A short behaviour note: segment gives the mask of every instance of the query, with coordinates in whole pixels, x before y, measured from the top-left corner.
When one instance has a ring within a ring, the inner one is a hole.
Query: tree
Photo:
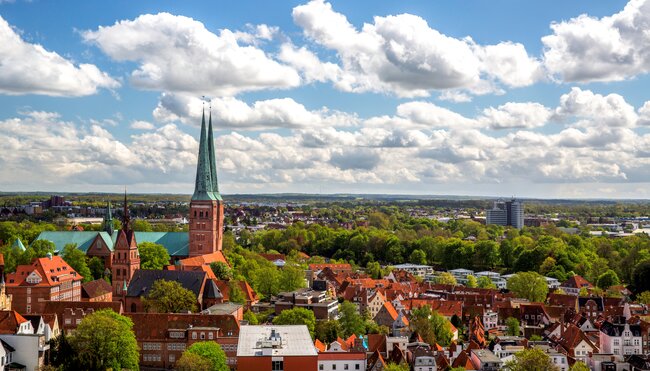
[[[175,364],[175,369],[178,371],[212,371],[212,366],[210,360],[199,355],[194,353],[184,352],[179,360]]]
[[[279,273],[276,267],[265,267],[258,270],[254,272],[253,281],[254,287],[257,292],[267,297],[271,297],[272,295],[276,295],[279,291]]]
[[[371,278],[376,279],[380,279],[382,275],[382,271],[381,267],[379,263],[374,261],[369,261],[366,266],[366,272]]]
[[[197,305],[197,299],[193,292],[183,287],[179,282],[160,279],[154,282],[147,296],[142,298],[144,306],[146,311],[161,313],[178,313],[190,311],[192,312],[196,311]]]
[[[217,371],[227,371],[230,369],[227,365],[225,352],[224,352],[219,344],[213,341],[203,341],[192,344],[183,354],[184,355],[188,353],[197,355],[208,361],[211,366],[208,370]]]
[[[393,362],[386,364],[385,368],[382,370],[387,371],[409,371],[409,368],[407,364],[405,363],[400,364],[392,363]]]
[[[104,278],[105,272],[105,265],[103,261],[103,260],[98,257],[94,256],[88,260],[87,265],[91,273],[93,279],[97,279]]]
[[[286,264],[280,272],[279,281],[279,287],[281,291],[293,291],[300,288],[304,287],[306,283],[305,276],[305,271],[298,266]]]
[[[409,259],[410,263],[415,264],[423,265],[427,263],[427,257],[425,252],[421,250],[417,249],[410,254]]]
[[[612,286],[620,284],[620,281],[618,276],[614,270],[608,269],[606,272],[599,276],[597,282],[597,286],[605,290]]]
[[[313,311],[303,308],[297,307],[299,308],[288,309],[290,310],[284,310],[277,316],[273,320],[273,324],[278,325],[306,325],[312,338],[314,338],[314,334],[316,321],[315,316]]]
[[[451,342],[453,335],[451,331],[450,322],[443,316],[434,311],[431,316],[430,319],[435,336],[436,342],[442,346],[448,346]]]
[[[138,249],[141,261],[141,269],[146,269],[161,270],[170,263],[170,257],[168,252],[166,248],[162,245],[150,242],[143,242],[138,245]]]
[[[505,323],[507,327],[507,334],[511,336],[519,336],[520,334],[520,325],[519,320],[513,317],[508,317],[505,322]]]
[[[72,348],[76,354],[76,363],[78,369],[97,370],[103,370],[111,368],[115,370],[128,369],[139,370],[139,356],[138,347],[134,332],[132,330],[133,324],[130,318],[120,315],[109,309],[105,309],[89,314],[82,320],[69,340]]]
[[[649,260],[645,260],[636,265],[633,272],[632,277],[632,281],[634,288],[635,292],[650,291],[650,258]]]
[[[32,258],[36,257],[40,258],[44,257],[48,254],[54,254],[56,248],[55,244],[50,241],[46,240],[38,240],[31,243],[25,252],[29,251],[30,249],[33,250],[33,254]],[[27,263],[31,262],[31,260]]]
[[[470,288],[474,288],[478,286],[478,282],[475,276],[471,275],[469,275],[468,274],[467,279],[466,287]]]
[[[543,302],[546,298],[548,291],[548,286],[545,278],[536,272],[519,272],[510,278],[507,282],[507,288],[511,291],[518,297],[527,299],[533,302]]]
[[[425,342],[432,344],[436,342],[442,346],[446,346],[449,345],[453,336],[449,322],[447,319],[436,312],[432,312],[430,306],[424,305],[420,307],[412,310],[410,322],[411,330],[418,332]]]
[[[638,302],[646,305],[650,305],[650,291],[645,291],[639,294],[638,294],[636,298]]]
[[[212,262],[210,265],[211,270],[212,270],[216,277],[220,280],[229,280],[233,277],[233,273],[231,269],[226,263],[222,262]]]
[[[315,337],[325,343],[330,343],[334,341],[343,334],[343,331],[340,324],[338,320],[326,320],[324,321],[317,321],[315,328]]]
[[[228,282],[229,286],[229,301],[235,303],[241,304],[245,304],[246,302],[246,298],[243,291],[240,286],[240,281],[236,280],[232,280]]]
[[[553,363],[550,357],[542,350],[538,348],[530,348],[519,352],[515,353],[512,360],[505,363],[504,368],[510,371],[528,371],[532,370],[537,371],[555,371],[560,370]]]
[[[243,315],[243,319],[247,321],[249,325],[258,325],[259,323],[257,316],[252,311],[248,310],[246,310]]]
[[[361,335],[365,334],[365,325],[363,317],[358,313],[358,307],[354,304],[348,301],[345,301],[339,305],[339,311],[340,317],[339,321],[344,337],[348,337],[352,335],[352,334]]]
[[[76,244],[65,244],[63,252],[63,258],[65,262],[79,274],[83,277],[83,282],[87,282],[93,280],[92,274],[86,262],[86,255],[82,251],[78,250]]]
[[[372,212],[374,213],[370,213],[368,217],[369,225],[376,228],[381,229],[387,229],[390,225],[390,221],[387,215],[381,212]]]
[[[590,368],[584,363],[580,361],[576,361],[572,367],[571,366],[570,371],[590,371]]]
[[[154,231],[150,223],[145,220],[140,219],[136,219],[131,222],[131,227],[134,231],[145,232],[150,232]]]
[[[496,289],[496,286],[489,277],[485,276],[482,276],[478,278],[477,282],[477,286],[480,288]]]
[[[456,278],[450,273],[448,272],[442,272],[441,274],[436,277],[435,282],[438,284],[451,285],[456,286],[457,284]]]

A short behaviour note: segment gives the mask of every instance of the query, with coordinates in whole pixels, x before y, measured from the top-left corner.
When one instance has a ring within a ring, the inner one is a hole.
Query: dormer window
[[[26,279],[27,283],[33,284],[37,284],[41,282],[42,280],[41,276],[35,271],[34,271],[30,273]]]

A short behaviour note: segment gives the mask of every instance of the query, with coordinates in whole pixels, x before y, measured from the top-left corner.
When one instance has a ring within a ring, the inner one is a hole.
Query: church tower
[[[106,211],[104,217],[102,230],[106,232],[110,235],[112,236],[112,235],[114,231],[114,227],[111,209],[111,205],[110,201],[108,201]]]
[[[130,227],[130,218],[127,203],[126,191],[124,201],[124,207],[122,227],[118,233],[117,238],[115,242],[112,260],[112,284],[114,296],[122,296],[123,292],[130,282],[136,270],[140,269],[140,259],[134,231]]]
[[[195,189],[190,203],[189,228],[189,257],[213,253],[222,249],[222,240],[224,216],[223,200],[219,192],[217,177],[214,147],[213,128],[210,114],[208,126],[206,129],[205,112],[203,112],[200,137]]]

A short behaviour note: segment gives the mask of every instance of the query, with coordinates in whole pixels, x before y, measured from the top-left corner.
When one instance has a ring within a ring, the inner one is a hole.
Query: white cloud
[[[290,98],[270,99],[256,102],[249,104],[241,100],[231,97],[212,99],[212,116],[214,125],[221,129],[226,128],[233,129],[250,130],[328,126],[347,126],[355,124],[359,121],[356,116],[323,108],[311,111]],[[180,121],[190,124],[199,125],[202,112],[200,99],[185,95],[171,94],[167,93],[162,95],[160,100],[153,114],[156,119],[163,122]]]
[[[146,121],[136,120],[137,121],[133,121],[130,125],[130,128],[138,130],[151,130],[155,128],[155,126],[151,123]]]
[[[55,52],[46,50],[42,45],[26,43],[0,15],[0,93],[12,95],[35,94],[58,96],[82,96],[94,94],[101,88],[115,89],[121,85],[106,73],[99,70],[94,64],[80,64],[76,65]]]
[[[617,81],[627,79],[650,71],[650,0],[631,0],[621,12],[600,19],[584,15],[565,21],[551,24],[553,34],[543,37],[542,41],[545,47],[544,56],[545,66],[554,77],[563,81],[589,82],[596,81]]]
[[[638,125],[646,126],[650,126],[650,101],[646,101],[644,104],[638,111],[639,116]]]
[[[478,94],[501,91],[491,80],[513,87],[530,85],[542,77],[539,61],[528,56],[523,45],[507,42],[496,45],[480,46],[469,38],[459,39],[445,35],[430,27],[424,19],[415,15],[405,14],[374,17],[373,24],[366,23],[358,31],[344,15],[333,10],[331,4],[320,0],[313,0],[306,4],[295,7],[293,11],[294,22],[302,28],[304,33],[309,39],[326,48],[335,51],[340,61],[340,70],[328,65],[329,73],[323,73],[324,65],[310,52],[304,51],[299,59],[295,54],[290,59],[307,77],[317,81],[331,80],[338,89],[351,92],[388,92],[404,97],[419,97],[428,96],[431,90],[462,89]]]
[[[87,31],[82,33],[85,40],[98,46],[102,51],[115,60],[136,62],[140,66],[130,74],[132,83],[139,88],[147,89],[189,93],[196,95],[210,94],[219,96],[254,90],[294,87],[300,85],[300,78],[293,68],[283,65],[274,60],[262,50],[253,45],[243,46],[238,44],[236,34],[226,28],[216,35],[205,28],[202,23],[191,18],[164,13],[142,15],[133,20],[118,21],[112,26],[100,27],[95,31]],[[266,26],[259,29],[258,37],[264,38],[271,37],[272,31]]]
[[[496,108],[490,107],[483,110],[482,115],[479,120],[486,125],[494,129],[527,128],[532,128],[544,126],[547,122],[551,115],[551,111],[541,104],[532,102],[520,103],[508,102]]]
[[[583,90],[574,86],[569,93],[561,96],[560,103],[555,112],[560,119],[566,119],[567,117],[580,119],[576,124],[579,126],[623,127],[630,127],[635,125],[637,120],[637,115],[633,107],[625,101],[621,95],[613,93],[605,96],[596,94],[589,90]]]

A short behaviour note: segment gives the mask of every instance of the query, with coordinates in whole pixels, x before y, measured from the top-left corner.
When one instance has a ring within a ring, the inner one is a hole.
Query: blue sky
[[[213,115],[218,130],[216,144],[220,182],[223,193],[325,192],[443,194],[584,198],[648,198],[650,159],[650,99],[647,95],[650,66],[650,1],[463,1],[447,2],[411,1],[173,2],[56,2],[0,0],[0,179],[1,190],[86,191],[119,191],[125,185],[137,192],[192,193],[202,95],[212,97]]]

